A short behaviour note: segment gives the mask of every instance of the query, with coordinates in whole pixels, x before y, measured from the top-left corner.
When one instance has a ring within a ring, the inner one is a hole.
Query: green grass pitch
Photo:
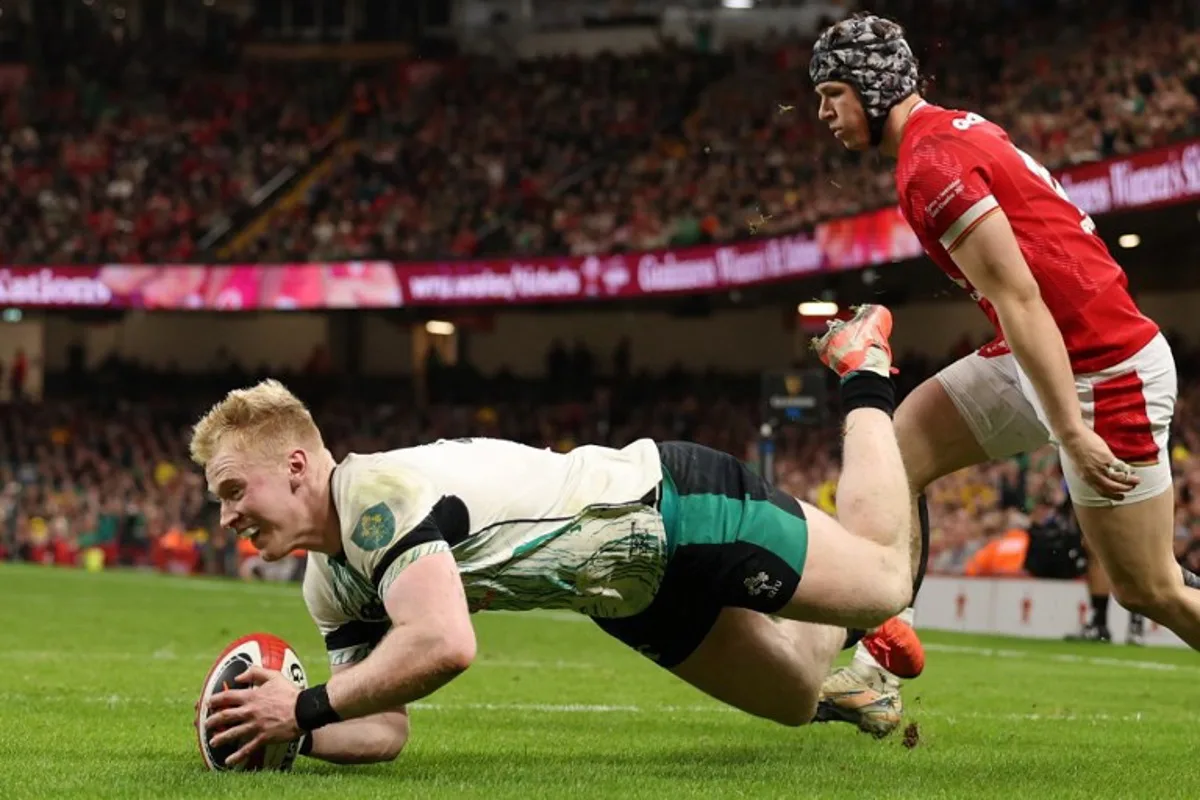
[[[478,616],[479,658],[465,675],[412,710],[413,739],[396,763],[344,768],[302,758],[292,774],[208,774],[202,767],[192,726],[193,704],[212,659],[234,637],[261,629],[290,640],[316,682],[328,675],[320,638],[306,615],[298,588],[126,573],[97,574],[40,567],[0,566],[0,664],[5,669],[0,701],[0,798],[246,797],[321,798],[607,797],[620,798],[883,798],[1198,797],[1193,768],[1200,748],[1200,658],[1188,651],[926,634],[931,651],[925,675],[905,686],[909,721],[919,724],[920,742],[910,750],[897,735],[879,742],[840,724],[787,729],[726,709],[628,651],[585,620],[561,614],[486,614]]]

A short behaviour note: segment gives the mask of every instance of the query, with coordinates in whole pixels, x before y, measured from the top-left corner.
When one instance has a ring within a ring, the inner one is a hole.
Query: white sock
[[[868,672],[877,671],[883,674],[888,682],[899,682],[898,678],[887,671],[875,660],[860,641],[856,647],[853,659],[853,665]],[[896,616],[911,626],[914,619],[914,609],[911,606]]]

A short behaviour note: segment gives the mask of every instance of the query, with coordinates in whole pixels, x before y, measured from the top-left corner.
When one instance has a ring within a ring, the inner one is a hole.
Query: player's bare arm
[[[992,209],[948,252],[974,287],[993,304],[1012,352],[1029,377],[1043,404],[1054,436],[1083,470],[1088,482],[1106,497],[1117,498],[1136,485],[1136,478],[1109,469],[1116,460],[1103,440],[1083,422],[1068,352],[1057,324],[1043,300],[1037,283],[1025,259],[1004,211],[997,206]]]
[[[326,687],[329,707],[342,719],[361,717],[402,706],[427,696],[466,670],[475,658],[476,641],[460,577],[453,557],[447,550],[421,557],[398,574],[384,596],[384,603],[393,627],[366,660],[332,676]],[[319,693],[323,687],[314,687],[310,692]]]
[[[311,757],[337,764],[360,764],[384,762],[394,760],[407,744],[410,729],[407,709],[402,706],[394,710],[389,710],[328,725],[311,733],[306,754]],[[352,664],[336,665],[331,670],[334,676],[351,668]]]
[[[367,659],[334,672],[329,682],[301,691],[282,674],[252,666],[239,679],[254,688],[225,691],[214,697],[210,707],[216,712],[205,721],[209,731],[229,727],[210,740],[214,748],[228,741],[242,741],[246,744],[225,762],[238,765],[260,747],[269,743],[292,741],[307,733],[314,736],[312,755],[329,760],[377,761],[395,757],[407,739],[407,717],[396,711],[438,689],[468,668],[475,655],[475,639],[460,579],[452,555],[443,551],[420,557],[397,573],[383,597],[393,627]],[[360,721],[357,727],[345,727],[331,735],[318,735],[327,727],[334,730],[345,721]],[[365,738],[372,738],[367,759],[357,748]],[[401,739],[397,715],[402,717],[404,731]],[[381,717],[390,713],[390,723]]]
[[[237,679],[244,689],[227,690],[214,696],[209,707],[215,711],[205,722],[210,731],[232,722],[241,722],[237,726],[212,735],[209,747],[217,748],[236,740],[244,745],[225,761],[230,766],[245,762],[255,750],[269,741],[293,739],[303,735],[295,720],[294,710],[299,690],[279,672],[255,666],[242,673]],[[395,760],[408,741],[409,721],[406,709],[402,706],[395,709],[334,723],[312,732],[300,752],[314,758],[340,764],[363,764]],[[352,667],[348,664],[333,667],[334,675]],[[272,729],[280,731],[277,737]]]
[[[1056,323],[1042,299],[1038,285],[1024,257],[1004,211],[996,205],[948,252],[975,288],[993,304],[1001,321],[1006,338],[1034,384],[1045,406],[1051,429],[1059,441],[1065,444],[1082,436],[1086,428],[1081,413],[1068,354]]]

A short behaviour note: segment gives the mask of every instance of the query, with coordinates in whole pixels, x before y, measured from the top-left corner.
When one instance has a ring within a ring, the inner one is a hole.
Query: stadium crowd
[[[299,201],[287,208],[276,207],[261,231],[242,242],[239,257],[270,261],[371,256],[427,258],[636,250],[790,231],[830,218],[889,204],[896,199],[888,166],[876,158],[846,154],[817,120],[807,69],[810,41],[784,36],[716,51],[664,43],[664,50],[620,58],[607,54],[591,59],[563,56],[507,65],[477,56],[352,70],[240,61],[235,51],[215,55],[182,37],[116,41],[108,35],[58,45],[66,55],[55,70],[40,69],[2,104],[6,124],[0,136],[0,257],[7,263],[179,262],[213,257],[199,245],[226,217],[245,223],[256,192],[290,164],[313,179],[289,187]],[[1200,42],[1195,4],[1182,0],[1146,4],[1123,0],[1080,14],[1077,3],[1022,0],[973,6],[972,14],[929,13],[915,0],[871,3],[871,7],[907,20],[935,102],[973,108],[1007,126],[1017,144],[1053,167],[1111,156],[1200,135]]]
[[[275,260],[295,259],[316,245],[324,257],[351,257],[378,251],[412,259],[550,253],[586,254],[721,241],[801,229],[818,221],[895,203],[894,183],[887,165],[877,158],[845,153],[817,119],[807,68],[811,41],[781,37],[737,46],[719,54],[673,48],[622,60],[604,56],[593,63],[563,56],[526,64],[511,74],[486,61],[467,61],[420,91],[401,97],[380,90],[373,133],[342,153],[333,171],[254,242],[253,256]],[[998,3],[969,15],[925,14],[911,33],[930,80],[929,95],[934,102],[973,108],[1009,127],[1017,144],[1052,167],[1096,160],[1200,135],[1200,40],[1195,21],[1170,4],[1154,4],[1132,16],[1075,15],[1070,4],[1030,3],[1017,15]],[[915,3],[891,3],[900,19],[917,18]]]
[[[164,35],[120,42],[96,32],[76,34],[82,41],[58,43],[62,58],[53,68],[31,70],[27,81],[0,100],[0,262],[18,264],[177,263],[203,259],[199,244],[210,229],[250,208],[254,194],[285,167],[304,165],[332,132],[346,105],[340,68],[285,64],[241,64],[235,73],[215,67],[211,55],[186,36]]]
[[[188,376],[190,403],[163,389],[180,378],[112,361],[96,374],[55,378],[47,401],[2,406],[0,422],[0,558],[70,565],[104,554],[106,562],[141,565],[172,571],[249,576],[260,566],[252,547],[220,529],[201,476],[186,457],[187,428],[224,390],[255,378],[239,368],[209,376]],[[329,375],[279,375],[311,403],[335,457],[462,436],[497,436],[560,450],[591,442],[621,445],[640,437],[694,439],[758,464],[758,380],[748,376],[674,372],[658,376],[627,373],[619,356],[614,370],[597,368],[594,356],[580,349],[548,357],[548,380],[531,381],[502,376],[484,379],[463,366],[436,379],[431,404],[423,411],[395,402],[397,383],[353,385]],[[931,570],[951,574],[1020,574],[1024,559],[1001,556],[1000,543],[1015,536],[1026,548],[1030,532],[1045,526],[1065,500],[1055,454],[1050,447],[1029,456],[961,471],[934,484],[929,494],[933,532]],[[1184,379],[1171,451],[1177,486],[1177,556],[1195,569],[1200,566],[1200,372],[1200,352],[1178,349],[1177,358]],[[778,433],[775,479],[783,489],[833,513],[838,470],[838,426],[783,428]],[[938,366],[912,358],[901,361],[901,375],[919,376]]]

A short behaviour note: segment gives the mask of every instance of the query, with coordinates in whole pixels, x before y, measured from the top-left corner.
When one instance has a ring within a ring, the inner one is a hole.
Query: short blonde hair
[[[322,438],[309,410],[301,400],[277,380],[267,379],[250,388],[233,390],[207,412],[194,427],[189,447],[192,460],[202,467],[206,466],[221,445],[231,440],[235,447],[263,452],[297,446],[315,449],[323,448]]]

